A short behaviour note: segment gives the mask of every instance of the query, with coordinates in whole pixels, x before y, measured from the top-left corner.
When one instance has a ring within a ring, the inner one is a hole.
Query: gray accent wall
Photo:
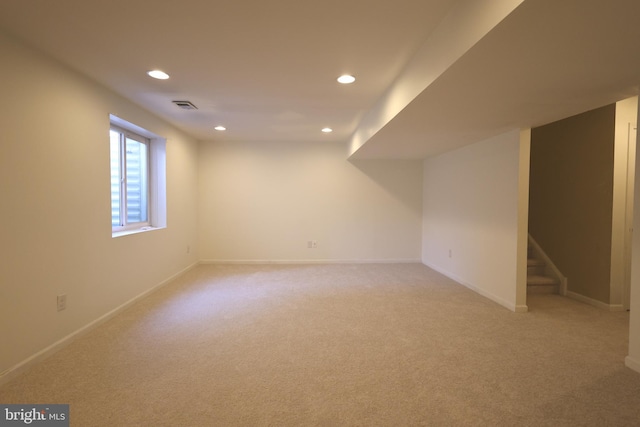
[[[616,105],[612,104],[543,126],[532,129],[530,179],[529,232],[550,257],[568,280],[568,290],[604,303],[610,303],[610,286],[615,122]]]

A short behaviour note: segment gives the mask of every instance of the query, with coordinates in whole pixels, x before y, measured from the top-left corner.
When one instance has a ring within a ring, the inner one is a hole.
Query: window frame
[[[119,154],[122,155],[122,140],[126,141],[127,137],[138,142],[144,142],[147,148],[146,152],[147,164],[146,184],[147,196],[147,220],[143,222],[126,223],[126,217],[120,217],[125,219],[125,225],[113,226],[113,199],[110,194],[110,213],[112,225],[112,238],[166,228],[167,224],[166,169],[166,139],[147,130],[110,113],[109,118],[109,145],[111,138],[112,129],[120,134]],[[120,168],[126,167],[121,158],[119,158]],[[121,178],[120,191],[124,184]],[[111,146],[109,157],[111,161]],[[110,178],[110,190],[112,182]]]
[[[152,203],[150,187],[152,165],[150,161],[150,153],[151,143],[149,139],[121,127],[111,124],[110,130],[119,133],[119,192],[120,196],[119,211],[120,225],[113,225],[113,214],[112,217],[112,232],[124,231],[138,229],[151,226],[150,216],[150,207]],[[132,140],[146,146],[144,157],[145,167],[145,195],[146,201],[145,205],[146,211],[144,216],[146,221],[129,222],[128,207],[129,209],[129,197],[127,166],[127,150],[126,148],[127,140]]]

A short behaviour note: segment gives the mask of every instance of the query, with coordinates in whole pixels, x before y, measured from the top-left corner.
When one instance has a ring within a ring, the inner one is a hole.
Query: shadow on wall
[[[390,197],[400,202],[412,211],[421,216],[422,210],[422,174],[423,164],[422,160],[361,160],[356,159],[348,161],[354,166],[374,182]],[[406,185],[407,181],[416,183],[410,187]]]

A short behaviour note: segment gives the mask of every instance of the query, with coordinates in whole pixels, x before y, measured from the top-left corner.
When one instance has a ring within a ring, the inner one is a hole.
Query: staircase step
[[[558,281],[554,278],[546,276],[538,275],[528,275],[527,278],[527,285],[530,286],[536,286],[555,285],[559,285]]]
[[[539,259],[535,258],[528,258],[527,261],[527,266],[531,267],[536,266],[544,266],[545,264],[545,262]]]
[[[559,294],[559,286],[557,285],[536,285],[534,286],[527,286],[527,293],[530,294]]]
[[[527,275],[527,293],[538,293],[559,294],[559,282],[555,279],[547,276],[537,275]]]
[[[527,266],[527,293],[552,293],[559,294],[562,283],[560,278],[555,276],[556,275],[543,259],[540,259],[540,256],[544,256],[544,252],[539,248],[534,248],[531,240],[529,240]]]
[[[540,275],[544,275],[545,271],[545,262],[541,260],[533,258],[529,258],[527,261],[527,274],[536,276]]]

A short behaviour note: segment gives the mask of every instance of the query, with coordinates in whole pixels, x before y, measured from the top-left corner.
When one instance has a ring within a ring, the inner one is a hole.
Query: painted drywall
[[[610,277],[610,306],[615,309],[624,310],[629,309],[629,294],[631,245],[633,222],[633,213],[636,137],[636,122],[638,111],[638,96],[616,102],[615,125],[613,199],[612,214],[611,270]]]
[[[520,131],[519,151],[518,194],[518,215],[517,238],[517,250],[516,309],[519,311],[528,311],[527,300],[528,250],[529,245],[528,236],[529,206],[530,162],[531,129],[527,128]]]
[[[632,236],[631,269],[631,288],[630,311],[629,350],[629,354],[625,361],[627,366],[635,371],[640,372],[640,233],[636,231]],[[634,198],[633,225],[635,230],[640,229],[640,174],[635,173]],[[640,164],[640,150],[636,150],[636,164]],[[640,123],[640,110],[635,124]]]
[[[610,303],[610,290],[614,149],[615,104],[607,106],[537,128],[532,129],[531,155],[529,232],[568,280],[568,291],[606,304]]]
[[[199,162],[199,252],[204,262],[265,261],[279,262],[336,261],[420,261],[420,248],[422,196],[421,184],[422,162],[418,160],[404,161],[347,161],[347,144],[331,143],[253,142],[209,142],[200,143]],[[308,248],[308,241],[317,241],[317,248]]]
[[[0,210],[0,334],[3,343],[0,347],[0,381],[28,359],[197,262],[196,244],[197,206],[197,143],[169,125],[79,74],[11,39],[0,35],[0,88],[3,100],[0,106],[0,192],[2,199]],[[112,239],[110,221],[109,114],[114,114],[166,138],[167,210],[168,228]],[[56,311],[56,295],[67,294],[67,310]]]
[[[349,150],[352,156],[358,157],[362,154],[357,151],[423,91],[447,70],[457,60],[523,2],[523,0],[464,0],[456,3],[438,26],[418,50],[389,89],[364,116],[352,137]]]
[[[520,131],[512,131],[424,161],[422,258],[425,264],[490,298],[511,310],[524,311],[527,307],[515,299],[518,279],[518,251],[522,252],[523,242],[519,241],[518,230],[519,221],[522,221],[519,200],[521,135]]]

